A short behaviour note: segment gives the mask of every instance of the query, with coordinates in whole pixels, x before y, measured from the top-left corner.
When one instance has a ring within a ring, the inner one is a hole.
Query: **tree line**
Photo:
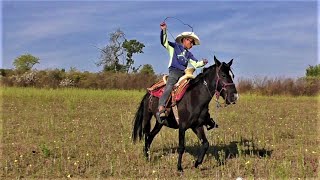
[[[68,71],[64,69],[55,69],[37,70],[33,68],[35,65],[40,63],[40,58],[28,53],[18,56],[13,62],[14,69],[0,69],[1,81],[3,85],[10,86],[19,86],[24,87],[28,86],[44,88],[45,87],[49,88],[70,87],[88,88],[111,89],[137,89],[145,88],[146,85],[154,83],[158,78],[153,69],[152,65],[148,64],[140,65],[136,67],[133,55],[143,53],[144,44],[135,39],[127,39],[124,32],[118,28],[116,31],[109,34],[109,41],[107,45],[101,48],[99,47],[95,47],[99,50],[100,56],[99,60],[95,63],[98,67],[102,67],[102,71],[97,73],[87,72],[89,71],[81,72],[72,67]]]
[[[49,88],[74,87],[80,88],[103,89],[144,89],[150,86],[161,78],[160,75],[156,75],[151,64],[140,65],[136,67],[133,55],[143,53],[144,44],[135,39],[131,40],[125,38],[125,33],[119,29],[110,34],[109,43],[105,46],[101,48],[97,47],[100,53],[100,58],[95,64],[102,67],[102,72],[94,73],[86,71],[82,72],[73,67],[69,70],[61,69],[53,69],[39,70],[33,69],[34,65],[41,63],[39,58],[29,53],[18,56],[13,62],[14,69],[0,69],[1,84],[5,86],[11,86]],[[239,92],[246,93],[256,93],[264,95],[318,95],[320,88],[320,64],[307,67],[305,76],[297,79],[287,78],[270,78],[238,79],[237,86]]]
[[[109,35],[109,43],[105,46],[101,48],[97,47],[100,52],[100,56],[99,60],[95,64],[103,67],[103,71],[108,72],[117,72],[132,73],[136,73],[140,70],[141,72],[145,72],[154,74],[154,70],[150,64],[144,64],[141,70],[141,65],[137,67],[134,67],[134,62],[133,55],[143,53],[144,44],[135,39],[129,40],[125,38],[125,33],[119,29]],[[25,72],[31,70],[35,64],[39,64],[39,58],[27,53],[16,58],[13,62],[15,69],[20,72]]]

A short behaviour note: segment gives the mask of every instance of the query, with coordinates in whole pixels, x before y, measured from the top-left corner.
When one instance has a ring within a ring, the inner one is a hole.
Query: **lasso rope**
[[[172,18],[170,19],[175,19],[182,23],[182,24],[191,28],[191,33],[193,33],[193,27],[192,26],[188,24],[183,22],[183,21],[178,18],[174,17],[166,17],[163,22],[166,22],[168,19]],[[173,39],[175,39],[173,35],[168,31],[170,35],[171,35]]]

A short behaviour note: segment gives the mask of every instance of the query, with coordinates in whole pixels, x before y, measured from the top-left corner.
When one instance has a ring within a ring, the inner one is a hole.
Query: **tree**
[[[32,54],[25,54],[23,55],[22,55],[18,57],[14,60],[13,64],[15,67],[15,69],[23,72],[31,70],[34,65],[38,63],[39,63],[39,58],[31,55]]]
[[[152,65],[148,64],[144,64],[146,65],[143,65],[142,70],[141,68],[140,73],[144,74],[153,75],[156,73],[154,71]]]
[[[101,48],[101,52],[100,61],[96,64],[99,66],[103,65],[104,72],[105,71],[112,71],[117,72],[122,70],[124,68],[120,65],[119,60],[120,56],[124,55],[123,54],[123,50],[121,47],[122,42],[121,41],[124,37],[124,33],[119,29],[115,32],[110,34],[109,45],[108,45],[102,49]]]
[[[309,66],[306,70],[306,76],[309,77],[320,77],[320,64],[313,66],[309,65]]]
[[[134,61],[132,57],[134,53],[143,53],[142,48],[143,50],[144,44],[136,40],[129,40],[125,39],[125,34],[119,29],[112,33],[110,35],[109,44],[102,49],[100,49],[101,51],[100,61],[96,64],[99,66],[103,66],[103,70],[105,71],[120,72],[126,72],[128,73],[130,69],[134,72],[135,72],[140,68],[137,68],[133,67]]]
[[[134,61],[132,57],[134,53],[143,53],[142,49],[143,49],[144,46],[145,48],[144,44],[143,44],[136,40],[128,40],[130,41],[125,40],[122,45],[123,48],[125,49],[127,57],[126,58],[126,64],[125,69],[127,73],[128,73],[130,69],[134,72],[137,72],[138,70],[141,66],[140,66],[137,68],[131,66],[134,64]]]

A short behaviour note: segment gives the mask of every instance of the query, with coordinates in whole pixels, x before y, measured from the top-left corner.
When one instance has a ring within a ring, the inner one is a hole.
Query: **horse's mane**
[[[203,72],[199,74],[193,79],[189,82],[190,86],[194,86],[195,85],[199,82],[203,82],[204,76],[205,78],[208,74],[209,72],[210,74],[210,70],[215,68],[215,64],[213,65],[212,65],[208,67],[203,69]]]

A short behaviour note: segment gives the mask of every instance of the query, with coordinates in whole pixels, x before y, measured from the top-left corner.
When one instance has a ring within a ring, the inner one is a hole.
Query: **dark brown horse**
[[[209,144],[204,131],[204,126],[210,118],[208,107],[211,100],[214,96],[222,96],[225,100],[226,104],[234,104],[238,97],[237,91],[234,83],[233,82],[233,74],[230,67],[231,67],[233,60],[228,63],[220,62],[215,56],[214,58],[215,64],[207,68],[194,79],[190,81],[190,84],[186,92],[181,100],[177,104],[179,116],[179,125],[176,121],[172,112],[168,115],[166,126],[172,128],[179,129],[179,145],[178,152],[179,154],[177,167],[179,171],[183,171],[181,164],[182,156],[185,149],[185,131],[190,127],[200,140],[202,144],[198,157],[195,163],[195,167],[202,163],[205,154],[209,146]],[[158,110],[158,98],[146,93],[143,98],[137,111],[134,120],[132,136],[133,142],[136,142],[137,138],[141,139],[144,134],[145,140],[144,155],[148,158],[150,146],[154,138],[161,129],[163,125],[162,125],[157,122],[150,133],[151,125],[151,121],[152,116],[156,117],[156,113]]]

